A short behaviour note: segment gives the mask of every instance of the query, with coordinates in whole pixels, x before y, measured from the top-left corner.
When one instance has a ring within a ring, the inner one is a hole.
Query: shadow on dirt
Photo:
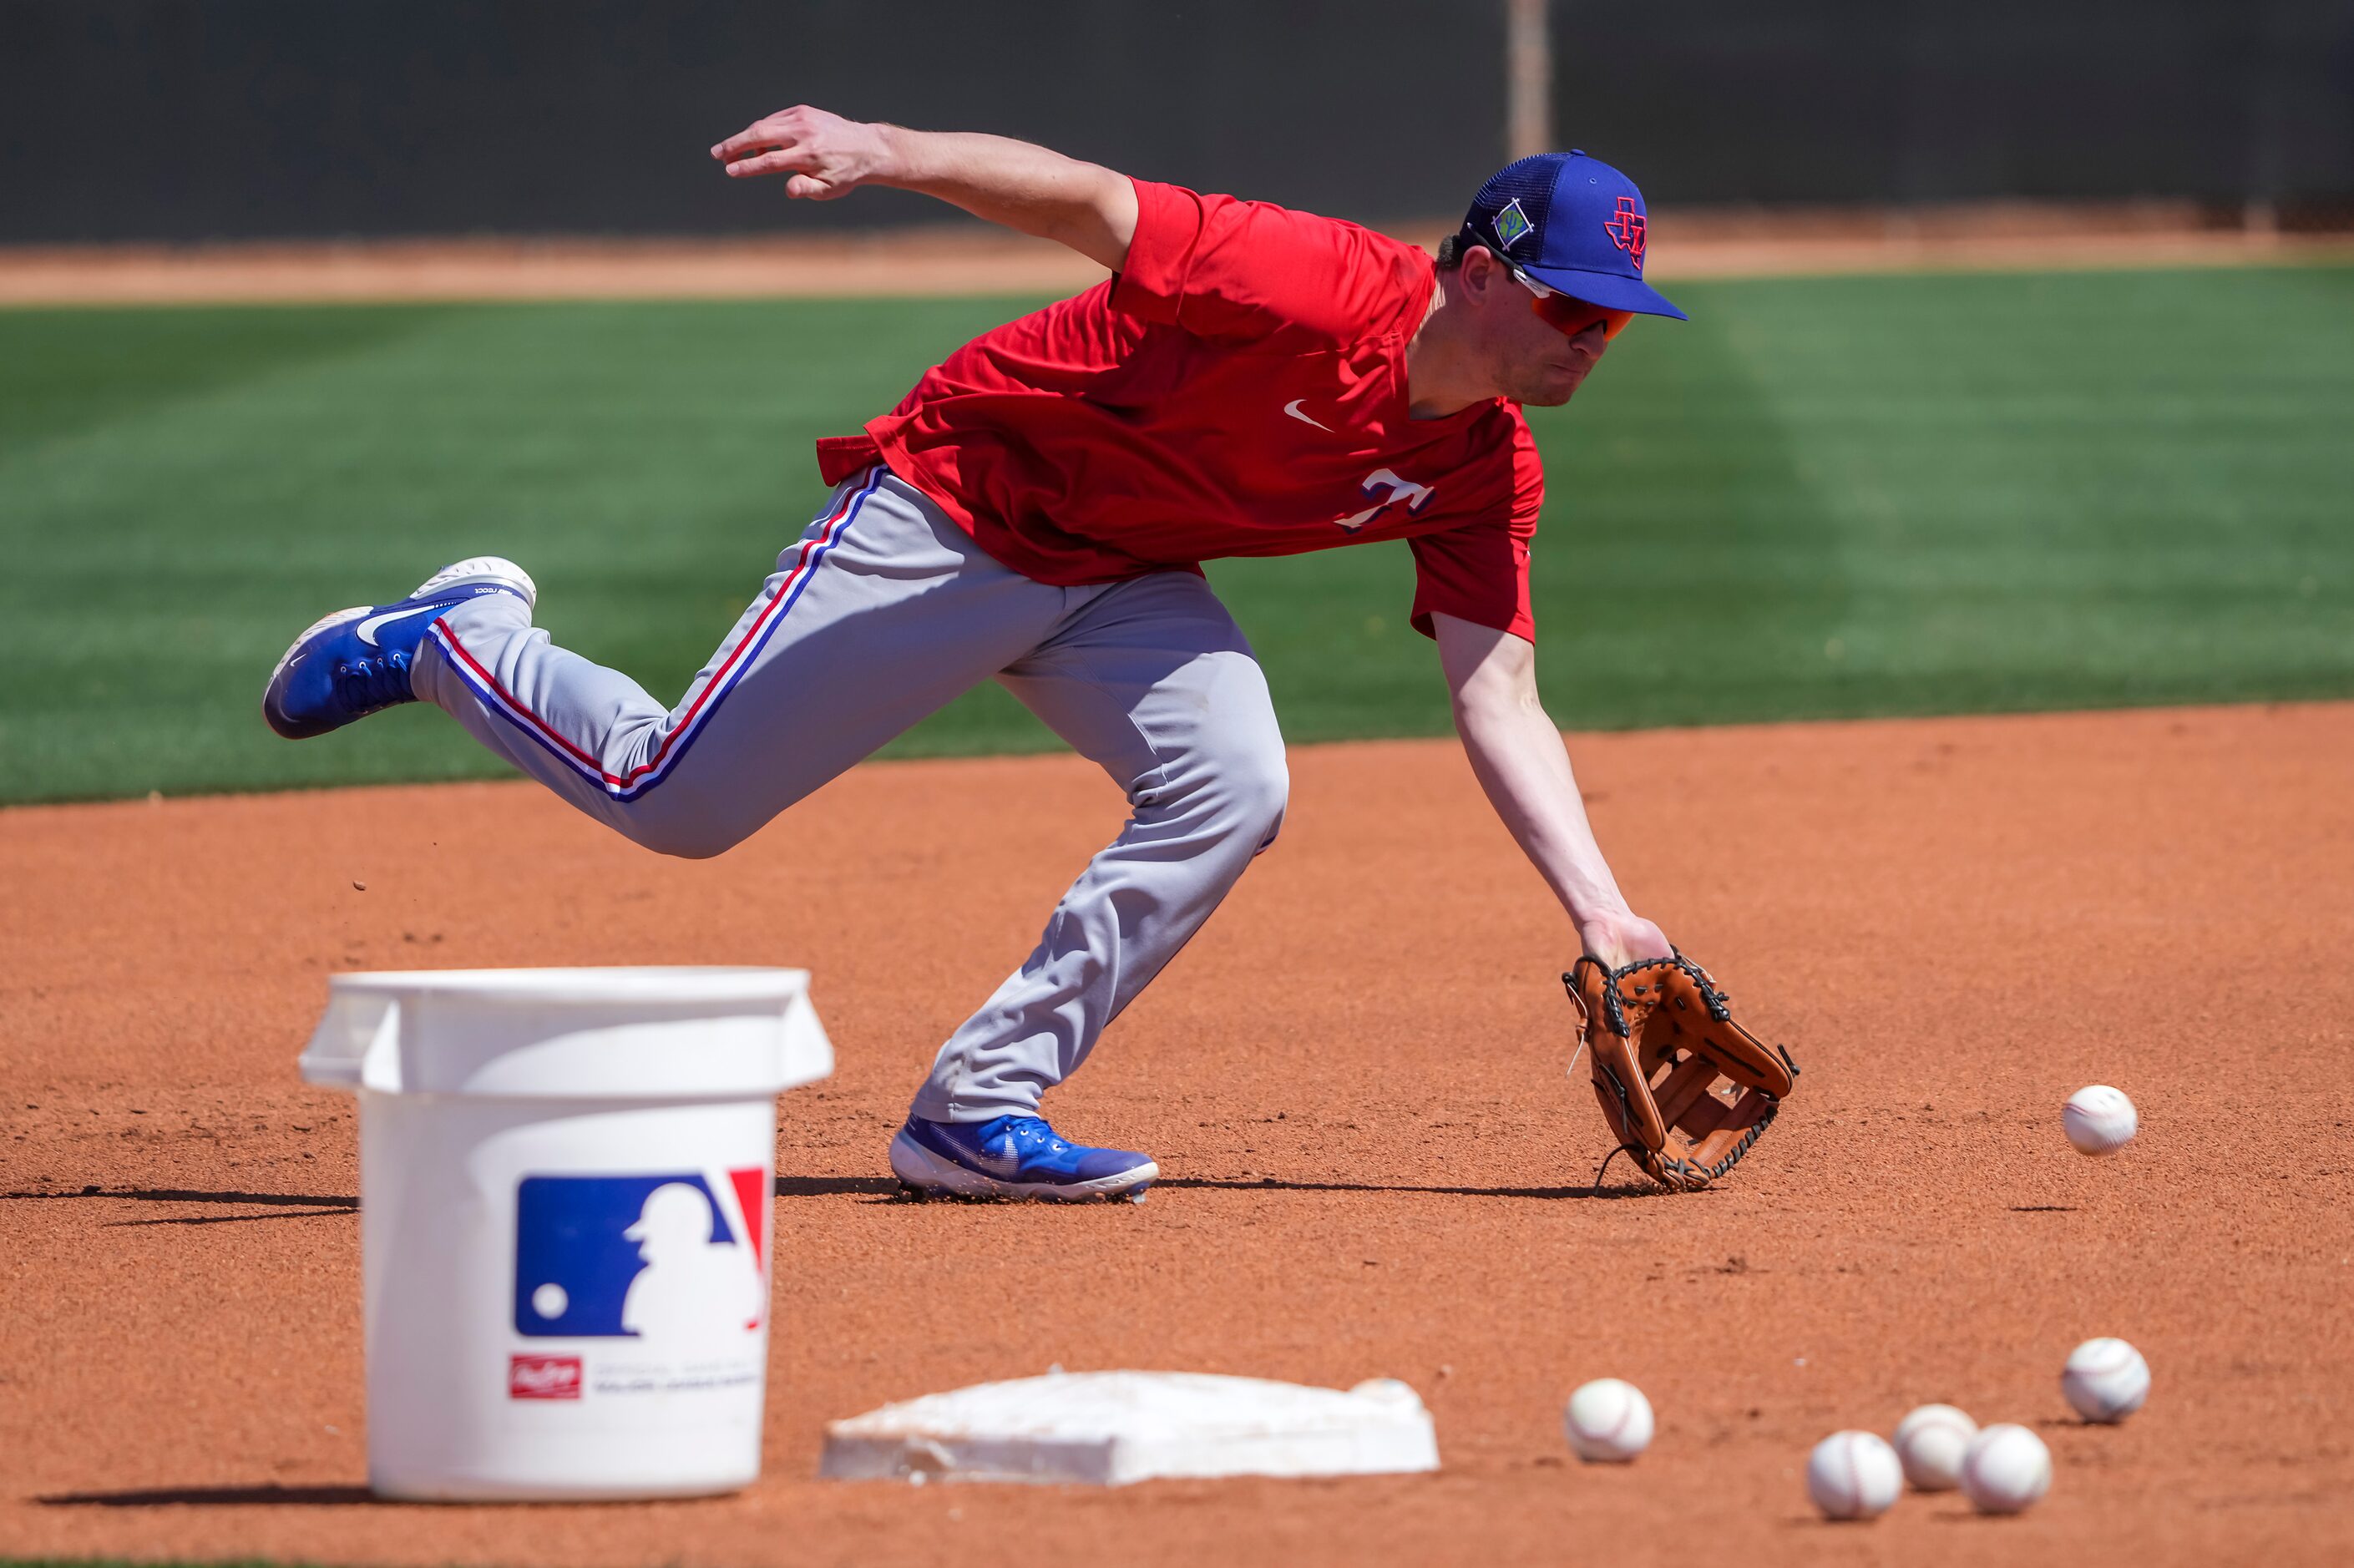
[[[1162,1179],[1152,1185],[1162,1190],[1416,1194],[1554,1201],[1650,1199],[1705,1194],[1676,1194],[1648,1185],[1482,1186],[1214,1178],[1182,1177]],[[196,1225],[311,1217],[356,1212],[359,1200],[349,1196],[155,1189],[83,1189],[78,1192],[0,1192],[0,1200],[68,1201],[91,1199],[172,1203],[259,1206],[281,1211],[256,1214],[203,1215],[111,1222],[111,1226]],[[772,1191],[779,1199],[843,1196],[900,1197],[902,1184],[889,1177],[778,1176]]]
[[[1600,1186],[1494,1187],[1289,1181],[1271,1177],[1246,1181],[1204,1178],[1166,1178],[1152,1183],[1155,1189],[1190,1189],[1216,1191],[1367,1193],[1394,1193],[1547,1200],[1610,1200],[1663,1198],[1680,1196],[1663,1189],[1632,1184]]]
[[[90,1184],[74,1192],[26,1191],[0,1192],[0,1200],[79,1201],[91,1199],[185,1204],[210,1204],[261,1207],[278,1212],[257,1213],[186,1216],[107,1222],[102,1228],[166,1225],[202,1225],[346,1214],[357,1211],[358,1200],[352,1196],[221,1192],[168,1189],[106,1189]]]
[[[271,1193],[164,1189],[106,1189],[92,1185],[72,1192],[48,1192],[29,1191],[0,1192],[0,1200],[67,1200],[101,1199],[188,1203],[208,1203],[356,1209],[359,1200],[355,1196]]]
[[[345,1506],[381,1502],[366,1487],[345,1485],[285,1486],[263,1485],[67,1493],[43,1496],[36,1499],[45,1507],[133,1508],[183,1506]]]
[[[1178,1190],[1254,1192],[1309,1192],[1436,1195],[1553,1201],[1645,1199],[1705,1195],[1671,1193],[1664,1190],[1638,1184],[1524,1187],[1292,1181],[1270,1177],[1246,1180],[1204,1177],[1163,1178],[1150,1184],[1153,1191]],[[884,1199],[894,1202],[918,1202],[894,1178],[779,1176],[773,1189],[779,1198],[861,1196]]]
[[[811,1177],[779,1176],[775,1180],[774,1192],[777,1197],[814,1197],[852,1195],[896,1196],[901,1185],[895,1178],[875,1177]]]

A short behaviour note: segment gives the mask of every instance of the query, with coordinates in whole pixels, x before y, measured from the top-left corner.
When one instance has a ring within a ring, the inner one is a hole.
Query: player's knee
[[[1256,853],[1271,845],[1279,829],[1288,806],[1289,779],[1288,760],[1280,745],[1255,748],[1227,760],[1221,781],[1235,818],[1237,834],[1250,836]]]
[[[707,814],[672,812],[625,813],[620,823],[623,833],[642,847],[666,856],[687,859],[711,859],[732,848],[748,835],[729,822]]]

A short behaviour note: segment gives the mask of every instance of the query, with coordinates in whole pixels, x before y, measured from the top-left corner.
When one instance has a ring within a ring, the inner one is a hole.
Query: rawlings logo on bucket
[[[574,1356],[516,1355],[510,1358],[509,1398],[522,1400],[580,1400],[584,1383],[582,1360]]]

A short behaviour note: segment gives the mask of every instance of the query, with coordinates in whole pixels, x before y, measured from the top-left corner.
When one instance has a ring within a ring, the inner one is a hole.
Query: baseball
[[[1895,1502],[1903,1484],[1901,1466],[1894,1449],[1874,1433],[1846,1429],[1823,1439],[1810,1453],[1806,1479],[1810,1498],[1826,1517],[1834,1520],[1874,1519]]]
[[[1582,1460],[1592,1462],[1627,1462],[1646,1449],[1654,1431],[1653,1411],[1646,1396],[1630,1383],[1612,1377],[1586,1383],[1574,1392],[1564,1411],[1564,1424],[1569,1445]]]
[[[2146,1361],[2131,1344],[2115,1338],[2097,1338],[2079,1345],[2068,1357],[2062,1377],[2062,1390],[2071,1406],[2089,1423],[2115,1424],[2141,1408],[2148,1392],[2150,1375]]]
[[[2092,1156],[2105,1156],[2114,1152],[2137,1136],[2137,1116],[2131,1100],[2119,1090],[2103,1084],[2084,1087],[2070,1097],[2063,1108],[2063,1126],[2068,1139],[2080,1152]]]
[[[1981,1513],[2011,1514],[2022,1511],[2047,1493],[2052,1478],[2051,1457],[2043,1442],[2030,1429],[2014,1424],[1999,1424],[1983,1429],[1966,1449],[1959,1478],[1960,1488],[1974,1508]]]
[[[1925,1492],[1949,1490],[1957,1485],[1964,1452],[1979,1429],[1974,1420],[1963,1411],[1947,1404],[1934,1404],[1919,1406],[1905,1416],[1894,1431],[1893,1446],[1906,1478],[1916,1489]]]

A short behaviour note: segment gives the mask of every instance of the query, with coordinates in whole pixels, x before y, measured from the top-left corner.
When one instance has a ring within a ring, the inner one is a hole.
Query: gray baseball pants
[[[1288,784],[1283,745],[1262,671],[1232,618],[1200,576],[1173,570],[1111,585],[1055,588],[1000,566],[922,494],[878,465],[841,486],[673,708],[656,701],[631,679],[554,645],[517,597],[486,594],[454,609],[419,651],[413,690],[453,715],[477,739],[588,814],[652,850],[695,858],[719,853],[965,690],[993,677],[1126,791],[1132,815],[1061,899],[1031,956],[943,1045],[912,1109],[930,1120],[970,1122],[1037,1111],[1041,1093],[1079,1067],[1106,1027],[1193,935],[1281,823]]]

